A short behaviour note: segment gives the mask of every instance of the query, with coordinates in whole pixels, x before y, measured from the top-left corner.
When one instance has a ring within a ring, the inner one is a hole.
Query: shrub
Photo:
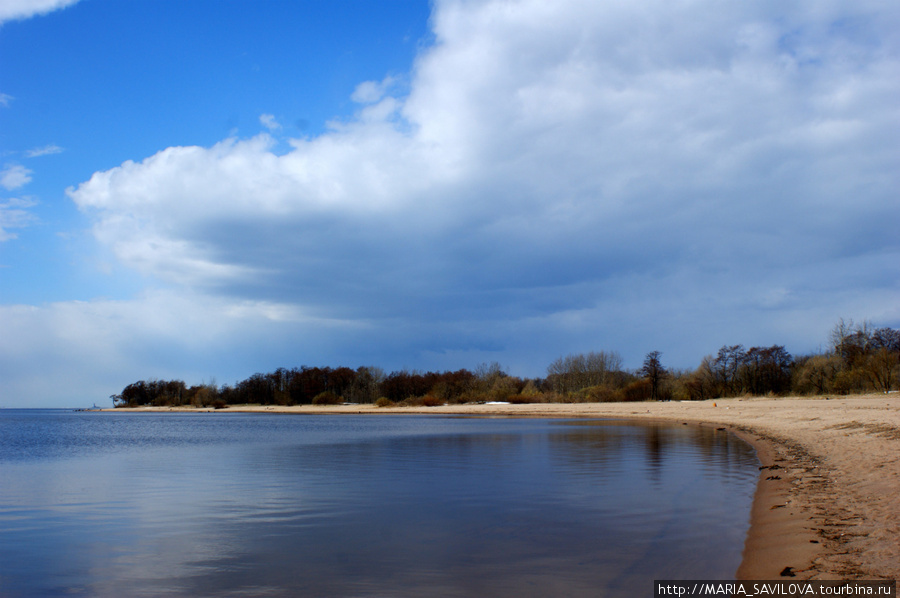
[[[624,390],[612,388],[608,386],[601,385],[585,389],[585,399],[590,402],[621,402],[625,400]]]
[[[387,407],[391,407],[395,406],[395,403],[386,397],[380,397],[375,401],[375,406],[381,408]]]
[[[563,395],[554,391],[550,391],[542,394],[540,397],[541,402],[552,403],[561,403],[570,402],[565,395]]]
[[[421,405],[428,407],[432,407],[439,406],[444,404],[443,400],[437,397],[430,395],[423,396],[421,400]]]
[[[851,369],[838,372],[835,376],[833,383],[833,391],[840,394],[849,394],[853,392],[859,392],[866,389],[865,377],[862,371],[858,368],[851,368]]]
[[[343,402],[342,398],[330,391],[324,391],[315,396],[312,401],[312,405],[338,405]]]
[[[627,401],[643,401],[651,399],[652,390],[650,382],[645,379],[640,379],[629,384],[623,389],[626,402]]]

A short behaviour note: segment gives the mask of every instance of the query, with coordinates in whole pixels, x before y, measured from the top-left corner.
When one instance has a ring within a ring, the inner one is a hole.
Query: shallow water
[[[732,579],[739,562],[757,475],[757,460],[750,446],[724,432],[679,425],[640,425],[609,421],[463,418],[389,415],[336,416],[251,414],[112,414],[43,410],[1,410],[0,415],[0,596],[23,596],[619,596],[650,595],[653,579]]]

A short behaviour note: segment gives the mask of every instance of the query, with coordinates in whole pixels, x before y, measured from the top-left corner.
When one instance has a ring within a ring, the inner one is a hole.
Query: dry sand
[[[302,406],[281,408],[258,406],[231,407],[227,411],[307,413],[416,413],[527,417],[611,417],[726,427],[755,446],[762,465],[739,579],[779,579],[788,572],[798,579],[900,579],[900,396],[895,394],[846,397],[720,399],[700,402],[502,405],[492,404],[410,408],[379,408],[369,405],[325,407]]]

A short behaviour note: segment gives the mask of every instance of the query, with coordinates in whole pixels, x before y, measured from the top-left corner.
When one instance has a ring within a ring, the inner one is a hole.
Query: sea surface
[[[758,469],[753,448],[723,431],[684,425],[644,425],[602,420],[515,419],[398,415],[288,415],[228,413],[150,414],[0,409],[0,597],[101,596],[306,596],[536,596],[651,596],[653,579],[732,579],[740,561]]]

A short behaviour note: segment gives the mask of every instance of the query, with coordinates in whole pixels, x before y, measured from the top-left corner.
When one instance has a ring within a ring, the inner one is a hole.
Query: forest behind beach
[[[716,353],[703,357],[696,369],[667,368],[661,351],[649,351],[638,370],[625,369],[619,352],[605,350],[567,355],[550,362],[543,378],[522,378],[508,374],[499,363],[483,363],[474,368],[440,372],[400,370],[387,373],[377,366],[345,367],[281,367],[269,373],[257,373],[233,384],[218,385],[213,381],[190,386],[181,380],[139,380],[110,397],[116,407],[197,407],[226,408],[230,405],[330,405],[348,403],[372,403],[382,406],[430,406],[482,402],[536,403],[543,402],[614,402],[656,400],[703,400],[722,397],[842,394],[897,391],[900,384],[900,330],[841,320],[831,330],[828,349],[814,354],[792,356],[782,345],[746,348],[741,344],[721,346]]]

